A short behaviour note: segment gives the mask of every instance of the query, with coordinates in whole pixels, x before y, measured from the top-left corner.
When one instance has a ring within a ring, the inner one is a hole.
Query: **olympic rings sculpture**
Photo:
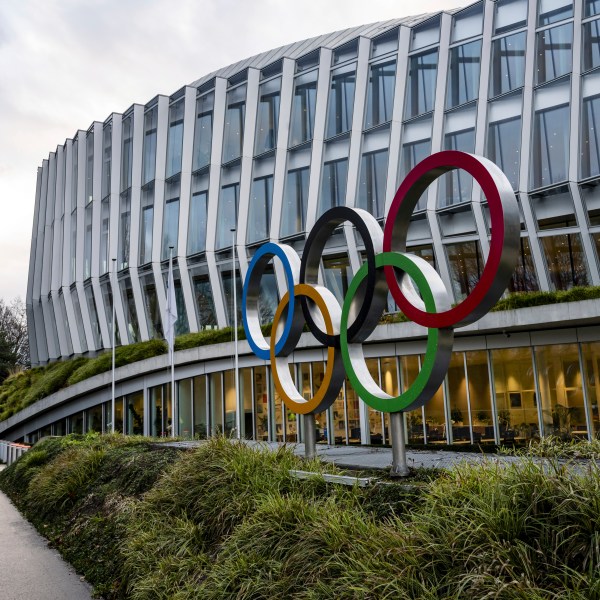
[[[290,246],[267,242],[257,250],[248,268],[243,288],[242,317],[247,339],[253,352],[262,360],[270,360],[275,388],[288,408],[298,414],[316,414],[328,408],[338,396],[346,375],[361,399],[374,409],[384,412],[410,411],[422,406],[433,397],[446,375],[451,355],[455,328],[475,322],[488,312],[504,292],[517,262],[520,231],[519,209],[512,187],[503,172],[492,162],[482,157],[458,151],[443,151],[430,156],[415,166],[402,182],[392,201],[383,231],[375,218],[365,210],[341,206],[326,211],[316,222],[308,236],[301,259]],[[480,187],[488,203],[491,222],[491,236],[488,258],[479,280],[469,295],[456,306],[452,306],[452,296],[435,270],[426,260],[405,251],[411,215],[419,199],[431,183],[445,173],[460,169],[470,174]],[[375,329],[386,306],[388,290],[404,314],[411,320],[428,329],[425,357],[418,376],[408,389],[396,396],[387,394],[371,376],[364,357],[363,344]],[[325,245],[336,228],[346,222],[353,224],[365,245],[366,260],[354,276],[341,307],[331,291],[319,284],[319,268]],[[324,379],[312,398],[305,400],[291,377],[289,366],[290,356],[300,340],[305,324],[316,339],[328,349]],[[258,305],[261,278],[268,264],[275,258],[281,262],[288,289],[277,307],[269,341],[261,332]]]

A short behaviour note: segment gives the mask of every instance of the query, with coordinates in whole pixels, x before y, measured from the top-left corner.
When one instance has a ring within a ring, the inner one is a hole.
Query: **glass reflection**
[[[333,207],[345,205],[348,165],[348,159],[344,158],[339,160],[325,163],[323,167],[321,186],[321,191],[319,199],[319,214],[323,214],[327,210]]]
[[[509,180],[514,190],[518,189],[520,166],[521,132],[521,116],[511,118],[491,123],[490,122],[488,134],[488,157],[501,168]]]
[[[288,171],[285,184],[280,233],[282,237],[292,235],[304,231],[308,197],[309,177],[309,167]]]
[[[500,95],[518,89],[524,85],[525,65],[526,32],[521,32],[516,34],[510,35],[493,41],[492,46],[491,77],[490,81],[491,93],[492,96]]]
[[[254,153],[259,154],[276,148],[279,115],[281,78],[277,78],[261,85],[259,89],[259,99],[257,113]]]
[[[552,287],[556,290],[567,290],[574,286],[582,286],[589,285],[588,275],[585,261],[585,257],[581,243],[580,234],[575,233],[544,237],[541,238],[542,246]]]
[[[484,262],[481,253],[479,241],[471,241],[451,244],[444,245],[448,259],[454,294],[456,301],[460,301],[468,295],[479,281],[483,267]]]
[[[582,178],[586,178],[600,174],[600,95],[597,95],[583,99],[582,116],[581,141],[581,156],[580,161]]]
[[[450,71],[448,79],[448,84],[446,104],[447,108],[451,108],[478,98],[481,55],[481,49],[482,43],[480,39],[460,46],[451,48],[450,51]]]
[[[408,173],[420,162],[431,154],[431,140],[429,139],[406,144],[402,148],[402,178],[405,178]],[[427,194],[424,193],[420,198],[415,208],[415,211],[426,209],[427,199]]]
[[[250,243],[267,239],[269,235],[271,215],[271,209],[273,189],[273,175],[264,177],[253,180],[250,199],[248,223],[247,236],[247,241]]]
[[[227,92],[227,103],[223,144],[223,151],[222,162],[227,163],[240,157],[242,153],[244,128],[245,110],[246,88],[245,84]]]
[[[233,238],[231,230],[237,228],[239,199],[239,183],[236,183],[222,187],[218,208],[216,249],[221,249],[231,247]]]
[[[392,116],[396,68],[396,60],[379,64],[371,65],[368,85],[366,113],[365,116],[365,129],[373,127],[391,120]]]
[[[537,34],[536,50],[537,60],[536,83],[540,84],[571,72],[572,64],[572,51],[573,25],[569,23],[560,26],[542,31]]]
[[[520,249],[519,260],[510,281],[508,288],[510,292],[539,291],[539,286],[529,243],[528,237],[520,237]]]
[[[438,207],[441,208],[463,202],[469,202],[471,198],[473,179],[465,170],[455,170],[443,175],[440,179],[440,196],[438,200]],[[465,152],[473,153],[475,145],[475,129],[468,129],[462,131],[446,134],[445,139],[445,150],[459,150]]]
[[[292,108],[290,128],[290,146],[296,146],[312,139],[313,136],[316,100],[317,82],[318,71],[316,70],[296,78],[292,103]]]
[[[327,137],[329,138],[346,132],[350,130],[352,123],[355,83],[355,73],[353,70],[349,72],[337,73],[332,73],[329,101],[327,128]]]
[[[361,163],[361,167],[357,202],[357,206],[366,210],[373,215],[378,218],[383,216],[385,205],[385,197],[387,174],[388,153],[387,149],[363,155]]]
[[[433,110],[434,105],[438,58],[438,50],[436,49],[409,58],[409,68],[405,114],[405,118],[409,119]]]
[[[213,113],[214,95],[213,93],[198,98],[196,102],[196,118],[194,131],[193,162],[192,170],[195,171],[204,167],[210,164],[211,154],[213,119]]]
[[[167,148],[166,177],[168,178],[180,172],[181,170],[183,134],[184,104],[184,100],[182,99],[169,107],[169,124]]]

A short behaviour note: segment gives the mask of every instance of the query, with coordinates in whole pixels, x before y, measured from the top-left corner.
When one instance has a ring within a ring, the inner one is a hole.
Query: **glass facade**
[[[346,158],[335,161],[328,162],[323,165],[323,169],[319,202],[319,213],[321,214],[332,207],[345,205],[346,190],[348,170],[348,160]]]
[[[221,190],[221,196],[219,204],[218,224],[216,246],[219,249],[231,247],[233,238],[231,230],[237,228],[239,201],[239,183],[224,186]]]
[[[314,131],[318,71],[315,70],[297,77],[294,84],[294,90],[292,102],[292,108],[290,128],[290,146],[296,146],[312,139]]]
[[[246,85],[241,85],[236,88],[231,90],[227,94],[227,100],[223,146],[222,162],[226,163],[239,158],[241,155],[243,146],[244,126],[246,102]]]
[[[147,111],[144,118],[143,162],[142,169],[142,184],[146,184],[154,180],[156,168],[156,150],[157,134],[158,112],[158,107],[156,106]]]
[[[165,176],[168,178],[180,172],[181,168],[182,155],[184,118],[184,100],[180,99],[169,107],[169,124],[167,146],[166,173]]]
[[[536,83],[540,84],[569,73],[572,67],[572,58],[573,24],[565,24],[553,28],[541,31],[537,35],[537,40],[536,53],[537,57],[536,70]]]
[[[255,179],[252,184],[249,211],[247,237],[247,241],[250,243],[267,239],[269,235],[271,216],[271,210],[273,191],[273,175]]]
[[[396,60],[375,64],[370,67],[369,81],[367,93],[367,101],[364,127],[367,129],[390,121],[392,117],[396,69]]]
[[[438,59],[438,49],[409,57],[409,69],[406,99],[405,118],[409,119],[433,110],[434,106]]]
[[[490,95],[497,96],[520,88],[524,85],[525,79],[525,63],[526,41],[526,32],[521,32],[494,40],[492,44],[492,52],[490,84]]]
[[[284,193],[280,234],[283,237],[305,231],[305,222],[308,198],[309,174],[310,168],[308,167],[288,171],[286,178]]]
[[[326,135],[329,138],[346,132],[351,129],[354,103],[354,98],[356,74],[354,70],[349,71],[343,70],[344,71],[332,73],[329,100]]]
[[[254,152],[255,156],[276,148],[280,105],[280,98],[281,78],[276,78],[260,86],[255,138]]]
[[[194,132],[193,163],[193,171],[196,171],[207,166],[210,163],[212,140],[214,94],[211,93],[204,96],[199,97],[196,102],[196,116]]]
[[[371,153],[362,156],[357,201],[357,206],[366,210],[370,213],[378,218],[383,217],[385,205],[385,198],[387,174],[388,152],[386,149]]]

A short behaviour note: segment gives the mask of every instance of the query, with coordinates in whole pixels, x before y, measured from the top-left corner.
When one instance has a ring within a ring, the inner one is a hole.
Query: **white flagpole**
[[[171,370],[171,405],[172,413],[171,434],[172,438],[176,436],[176,426],[177,420],[176,410],[174,362],[174,327],[177,316],[176,302],[174,288],[173,265],[173,246],[170,246],[169,271],[168,277],[167,304],[168,334],[169,354]]]
[[[234,340],[234,380],[235,390],[236,412],[236,422],[237,438],[241,440],[241,412],[239,392],[239,375],[238,352],[238,333],[237,310],[237,293],[235,255],[235,241],[236,229],[232,227],[232,279],[233,301]]]
[[[115,434],[115,405],[116,407],[115,398],[115,367],[116,347],[115,349],[116,341],[116,327],[115,325],[116,321],[115,300],[117,291],[116,280],[116,260],[114,257],[112,260],[113,271],[112,292],[112,385],[111,408],[111,432]]]

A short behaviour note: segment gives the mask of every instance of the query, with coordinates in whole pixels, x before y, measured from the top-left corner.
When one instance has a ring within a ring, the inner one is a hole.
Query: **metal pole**
[[[392,467],[389,475],[396,477],[405,477],[409,475],[409,470],[407,465],[404,428],[403,423],[403,412],[390,413],[390,433],[392,448]]]
[[[171,433],[171,437],[176,437],[177,434],[176,429],[176,422],[178,424],[178,416],[176,413],[175,384],[174,361],[174,344],[172,348],[169,349],[171,368],[171,404],[172,414]],[[174,246],[169,246],[170,252],[170,270],[172,271],[173,267],[172,264],[173,256],[173,252]],[[172,294],[171,290],[169,290],[169,294]],[[173,336],[174,339],[174,333]]]
[[[116,282],[116,258],[112,258],[113,271],[112,292],[112,384],[111,407],[111,432],[115,434],[115,381],[116,345],[116,320],[115,299],[117,291]]]
[[[235,391],[236,413],[236,422],[237,438],[241,440],[241,411],[239,391],[239,375],[238,352],[238,334],[237,311],[237,295],[236,276],[235,253],[235,241],[236,229],[232,228],[232,282],[233,304],[234,339],[234,381]]]
[[[317,457],[316,448],[316,430],[315,415],[311,413],[304,415],[304,430],[305,456],[306,460],[311,460]]]

